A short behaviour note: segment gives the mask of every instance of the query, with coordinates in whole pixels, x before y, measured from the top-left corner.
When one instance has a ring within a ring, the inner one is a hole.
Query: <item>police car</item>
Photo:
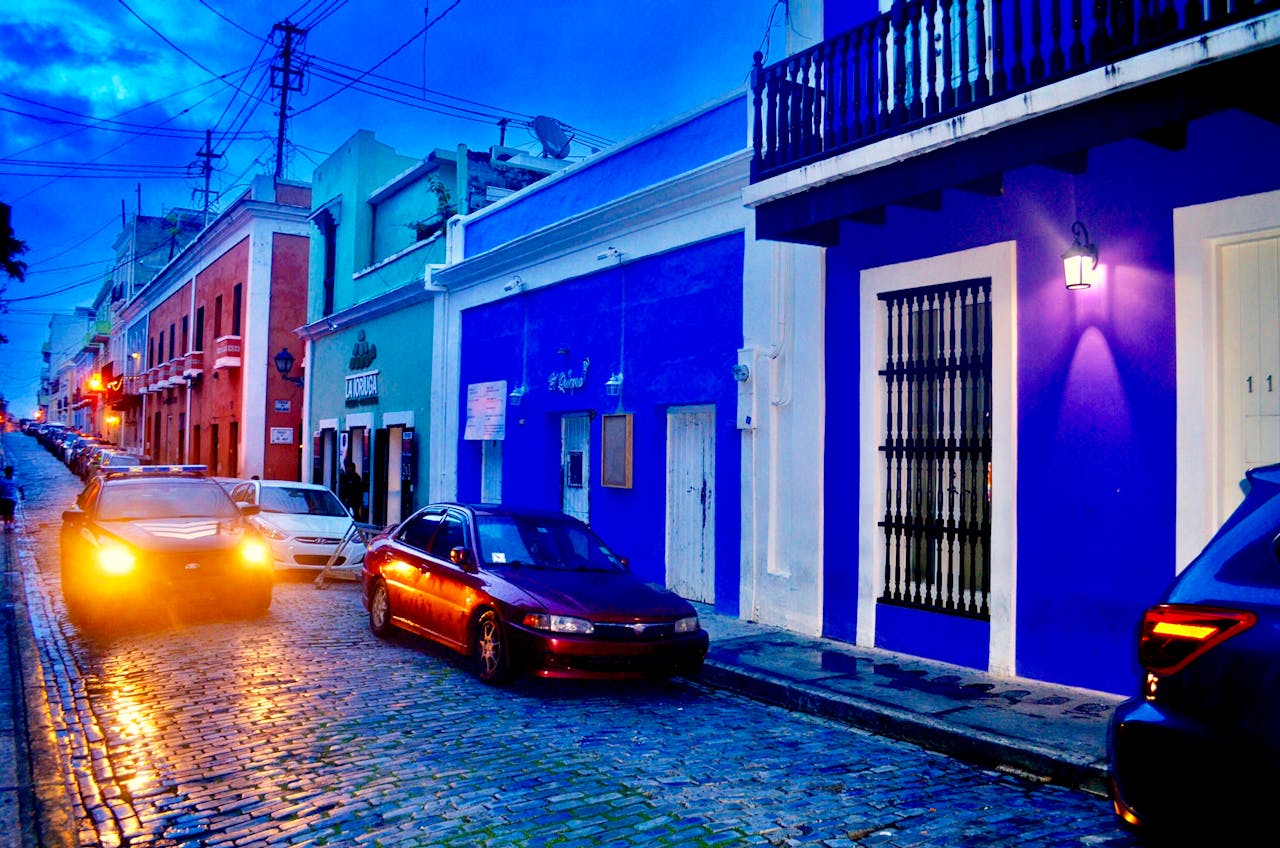
[[[270,552],[265,540],[246,520],[255,507],[238,508],[219,484],[208,476],[204,465],[143,465],[135,466],[104,466],[62,515],[61,548],[62,591],[69,615],[82,627],[109,625],[136,613],[147,615],[182,604],[200,611],[223,611],[246,616],[261,616],[268,611],[272,598],[273,572]]]

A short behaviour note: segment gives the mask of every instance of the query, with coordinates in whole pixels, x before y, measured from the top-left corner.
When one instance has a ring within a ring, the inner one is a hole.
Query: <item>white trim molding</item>
[[[1181,208],[1173,210],[1175,300],[1176,310],[1177,416],[1175,496],[1175,571],[1180,572],[1200,551],[1235,504],[1221,503],[1219,482],[1222,474],[1223,438],[1220,411],[1222,355],[1221,314],[1222,282],[1216,260],[1219,248],[1230,243],[1280,233],[1280,190]]]
[[[1017,522],[1017,411],[1016,378],[1017,367],[1016,242],[1009,241],[914,261],[863,270],[860,281],[859,432],[860,481],[859,488],[858,610],[856,644],[867,646],[875,645],[877,600],[883,592],[883,536],[875,530],[884,509],[883,467],[880,452],[885,408],[879,373],[884,358],[885,318],[878,294],[975,278],[990,278],[992,335],[991,611],[988,671],[1005,676],[1015,675],[1016,644]]]

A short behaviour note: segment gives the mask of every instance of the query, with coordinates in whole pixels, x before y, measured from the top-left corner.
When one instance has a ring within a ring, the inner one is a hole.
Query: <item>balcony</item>
[[[148,389],[146,382],[145,374],[127,376],[124,378],[123,389],[124,394],[129,395],[138,395],[146,393]]]
[[[203,351],[190,351],[184,356],[182,372],[181,376],[188,381],[193,381],[203,376],[204,360],[204,356]]]
[[[1186,121],[1226,108],[1239,108],[1276,121],[1280,116],[1270,85],[1280,50],[1280,0],[1094,0],[897,0],[890,11],[768,67],[757,53],[752,79],[752,188],[745,197],[756,210],[759,236],[828,245],[839,242],[834,221],[843,218],[877,224],[887,204],[935,208],[943,188],[999,195],[1003,171],[1033,163],[1079,172],[1089,148],[1131,137],[1176,150],[1184,142]]]
[[[157,392],[162,389],[161,380],[161,367],[155,366],[146,371],[146,380],[148,392]]]
[[[214,369],[233,368],[241,368],[241,354],[242,338],[238,335],[220,337],[215,340],[214,363]]]
[[[183,378],[183,372],[185,360],[183,357],[175,357],[165,364],[166,374],[165,383],[166,387],[172,387],[180,385],[185,385]]]

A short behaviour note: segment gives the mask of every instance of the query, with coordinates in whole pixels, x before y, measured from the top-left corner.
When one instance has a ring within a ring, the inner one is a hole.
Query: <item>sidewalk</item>
[[[0,652],[0,848],[21,848],[35,843],[34,808],[27,757],[26,714],[23,684],[23,661],[19,628],[24,625],[20,618],[26,614],[17,555],[11,556],[17,538],[16,534],[0,534],[0,625],[5,639],[4,650]],[[0,445],[0,466],[4,465],[4,449]]]
[[[712,639],[702,678],[709,685],[738,691],[751,697],[802,712],[827,717],[992,768],[1001,768],[1101,795],[1106,795],[1106,737],[1109,718],[1123,698],[1112,694],[991,675],[971,669],[794,633],[717,614],[709,606],[698,604],[700,620]]]

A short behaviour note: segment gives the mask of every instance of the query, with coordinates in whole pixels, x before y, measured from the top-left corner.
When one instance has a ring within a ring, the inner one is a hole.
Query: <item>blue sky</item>
[[[589,154],[591,147],[621,141],[745,85],[755,49],[780,59],[785,45],[783,0],[428,0],[14,0],[0,22],[0,200],[13,206],[13,229],[28,245],[26,282],[8,281],[0,299],[0,387],[14,414],[32,415],[50,314],[90,304],[115,258],[111,245],[121,227],[121,210],[159,216],[174,207],[199,207],[199,157],[210,129],[217,166],[210,185],[230,202],[256,173],[273,173],[278,102],[267,84],[280,39],[271,28],[287,20],[306,30],[298,55],[303,63],[302,91],[291,93],[285,177],[307,181],[315,165],[358,129],[367,129],[405,155],[425,155],[437,147],[486,147],[499,141],[498,118],[509,118],[506,144],[541,152],[527,124],[534,115],[552,116],[570,128],[572,160]]]

